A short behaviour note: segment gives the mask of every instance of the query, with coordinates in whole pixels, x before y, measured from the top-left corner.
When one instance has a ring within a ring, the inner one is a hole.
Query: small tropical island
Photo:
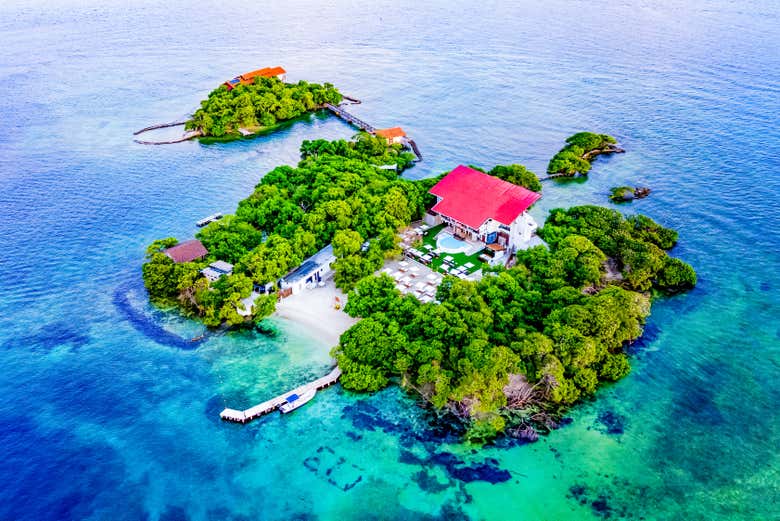
[[[225,82],[211,92],[188,120],[152,125],[134,132],[135,136],[154,130],[184,125],[185,133],[179,138],[154,141],[137,138],[135,142],[144,145],[159,145],[179,143],[197,138],[203,143],[224,142],[261,135],[277,130],[285,123],[291,122],[315,111],[330,107],[339,115],[337,107],[345,97],[330,83],[319,84],[302,81],[295,83],[286,83],[286,69],[278,66],[259,69],[245,73]]]
[[[620,379],[631,371],[625,347],[641,336],[653,299],[689,290],[697,283],[692,267],[667,253],[677,243],[677,233],[642,215],[625,218],[617,211],[592,205],[552,210],[541,229],[527,211],[541,196],[539,179],[522,165],[499,165],[488,171],[462,165],[435,178],[412,181],[397,175],[413,164],[414,156],[388,138],[360,132],[354,140],[304,141],[297,167],[280,166],[265,175],[249,197],[240,202],[235,213],[205,226],[193,240],[161,239],[149,245],[142,275],[151,300],[159,306],[173,307],[213,328],[256,325],[285,302],[332,282],[347,297],[343,311],[353,319],[344,323],[332,354],[339,366],[327,385],[340,375],[342,387],[355,392],[373,392],[395,383],[419,397],[429,408],[462,424],[464,439],[482,444],[503,433],[530,441],[556,427],[568,408],[594,393],[602,384]],[[588,151],[603,150],[613,143],[606,137]],[[234,422],[252,419],[239,411],[225,409],[240,415]],[[339,310],[344,298],[336,297]]]
[[[626,152],[617,145],[617,140],[610,135],[587,132],[579,132],[567,138],[565,146],[553,156],[548,165],[547,174],[551,177],[573,177],[578,175],[586,176],[590,170],[592,160],[600,155]]]
[[[186,130],[199,132],[204,138],[227,140],[236,139],[270,130],[279,124],[296,118],[302,115],[324,108],[326,103],[337,105],[342,101],[342,94],[330,83],[319,84],[303,81],[293,84],[283,82],[285,71],[282,67],[270,67],[246,73],[224,83],[210,93],[185,126]]]
[[[613,187],[610,191],[610,200],[617,203],[629,202],[635,199],[639,199],[647,197],[650,193],[651,189],[647,187],[617,186],[619,187]]]

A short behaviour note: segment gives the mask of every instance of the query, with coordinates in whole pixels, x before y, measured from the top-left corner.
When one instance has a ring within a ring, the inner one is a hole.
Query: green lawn
[[[435,271],[441,271],[441,267],[444,257],[451,256],[454,260],[454,266],[464,266],[469,262],[475,265],[467,271],[470,274],[478,270],[482,267],[482,261],[479,260],[480,251],[472,255],[467,255],[463,253],[444,253],[431,261],[430,267]],[[445,224],[440,224],[427,231],[422,240],[422,244],[417,248],[420,252],[425,253],[429,252],[423,246],[427,244],[436,249],[436,237],[441,230],[445,228]]]

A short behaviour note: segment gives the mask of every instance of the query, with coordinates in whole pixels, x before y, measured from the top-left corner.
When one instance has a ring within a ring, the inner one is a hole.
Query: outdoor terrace
[[[427,224],[419,224],[408,229],[401,234],[402,244],[406,256],[426,266],[433,271],[463,278],[479,278],[483,262],[479,258],[484,249],[484,244],[473,241],[461,241],[452,237],[452,232],[444,223],[430,228]],[[447,241],[447,247],[443,246],[442,241]],[[460,248],[461,251],[452,251]]]
[[[410,294],[414,296],[424,303],[436,301],[435,300],[437,290],[443,279],[443,275],[435,272],[423,264],[411,260],[389,261],[381,271],[393,278],[396,284],[396,288],[403,294]]]

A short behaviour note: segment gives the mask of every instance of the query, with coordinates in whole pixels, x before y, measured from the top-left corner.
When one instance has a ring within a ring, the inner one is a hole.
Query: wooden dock
[[[146,145],[160,145],[180,143],[201,136],[202,134],[200,130],[193,130],[184,133],[181,138],[171,140],[161,141],[147,141],[135,139],[134,142],[139,144]]]
[[[133,133],[133,135],[138,135],[145,132],[152,130],[165,128],[177,126],[185,125],[187,121],[174,121],[176,122],[165,123],[152,125],[139,130]]]
[[[285,402],[287,397],[293,394],[301,395],[311,389],[320,390],[335,384],[341,374],[341,370],[337,366],[327,375],[269,400],[242,411],[228,408],[226,408],[220,413],[220,417],[224,420],[240,423],[246,423],[261,416],[272,412],[280,407]]]
[[[200,227],[204,227],[211,223],[216,221],[222,219],[223,215],[222,213],[216,213],[207,217],[196,222],[196,226]]]
[[[372,126],[348,112],[339,106],[335,106],[329,103],[325,103],[325,107],[337,116],[360,129],[372,134],[377,130]]]
[[[407,144],[415,155],[417,157],[416,161],[418,162],[423,160],[423,158],[415,141],[411,139],[407,139],[406,142]]]
[[[324,106],[334,114],[348,123],[358,128],[371,134],[376,133],[376,128],[344,110],[341,106],[336,106],[329,103],[325,103]],[[417,145],[414,140],[406,138],[404,141],[405,146],[411,149],[416,157],[416,162],[422,161],[423,158]]]

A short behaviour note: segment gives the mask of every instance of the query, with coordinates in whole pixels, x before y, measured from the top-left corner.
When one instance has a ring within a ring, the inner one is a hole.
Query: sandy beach
[[[334,286],[333,279],[329,279],[324,287],[317,287],[283,299],[278,302],[274,316],[293,322],[307,329],[313,336],[326,340],[331,347],[338,344],[340,335],[358,321],[342,311],[346,300],[344,293]],[[335,309],[336,297],[341,302],[341,309]]]

